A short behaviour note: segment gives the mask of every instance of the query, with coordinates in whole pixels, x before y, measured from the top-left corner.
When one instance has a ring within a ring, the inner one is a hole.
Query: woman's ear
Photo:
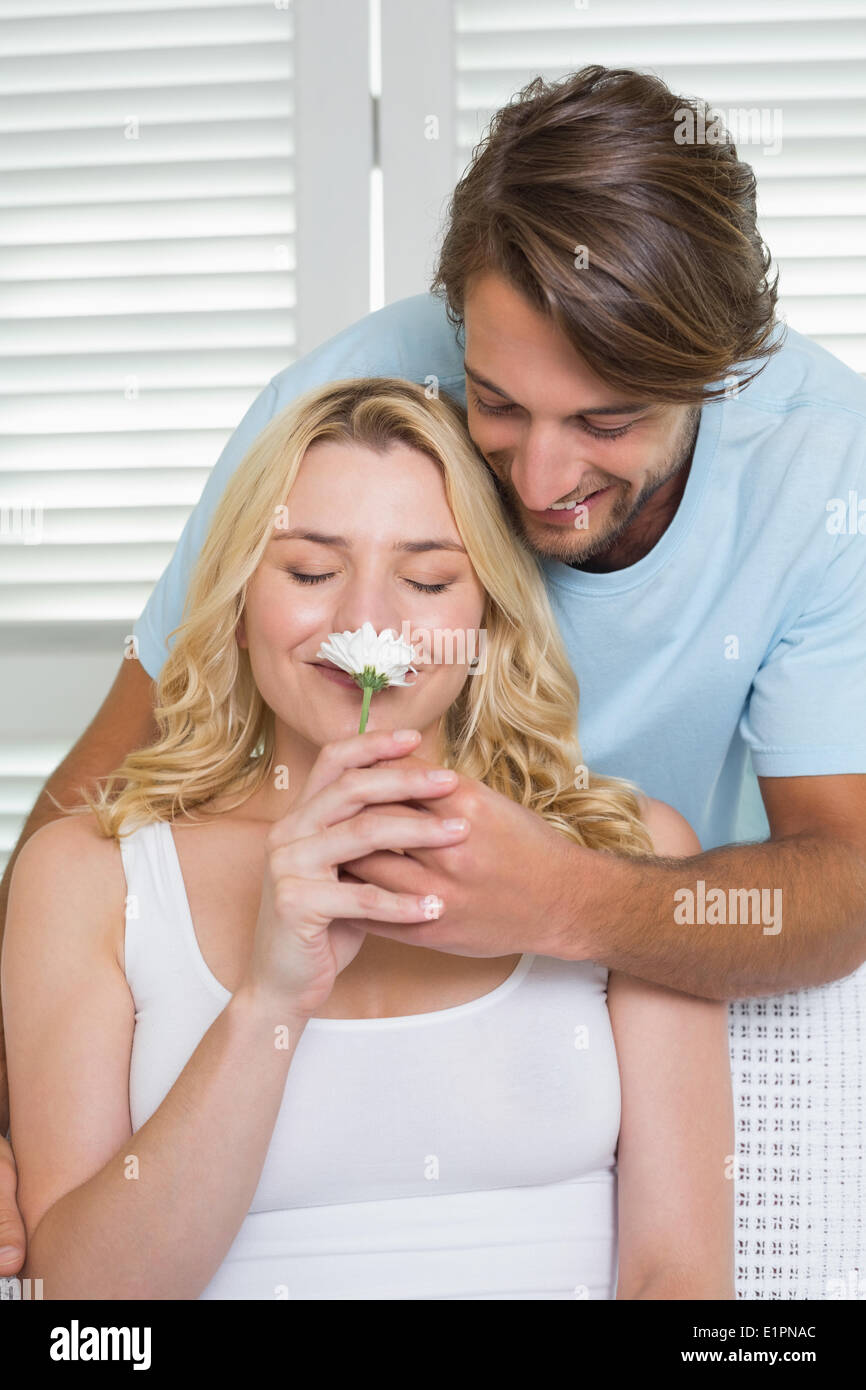
[[[246,648],[247,645],[245,627],[245,618],[243,612],[236,625],[236,637],[237,643],[240,648]]]

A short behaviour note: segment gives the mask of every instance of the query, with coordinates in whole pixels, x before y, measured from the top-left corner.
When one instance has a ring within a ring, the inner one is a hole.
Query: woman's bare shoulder
[[[126,886],[119,846],[113,838],[103,835],[93,812],[66,814],[39,827],[23,844],[15,860],[10,880],[10,918],[19,912],[26,917],[28,934],[34,930],[34,919],[39,917],[42,931],[63,930],[68,933],[73,922],[78,921],[89,933],[104,928],[105,938],[115,952],[125,913]]]
[[[65,814],[44,824],[29,836],[19,851],[13,870],[13,876],[21,864],[61,864],[72,870],[82,859],[90,866],[99,861],[107,864],[114,861],[121,862],[116,840],[103,834],[92,810],[86,812]]]
[[[702,846],[690,823],[673,807],[666,802],[649,797],[640,792],[639,797],[641,819],[649,832],[657,855],[661,857],[684,857],[702,852]]]

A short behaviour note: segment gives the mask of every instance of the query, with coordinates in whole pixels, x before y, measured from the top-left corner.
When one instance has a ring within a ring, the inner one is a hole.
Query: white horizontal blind
[[[294,217],[292,163],[292,10],[262,1],[184,0],[4,0],[0,8],[0,45],[5,55],[0,123],[0,496],[5,531],[0,548],[0,626],[129,621],[141,610],[227,437],[263,385],[294,356]]]
[[[174,551],[174,544],[227,438],[264,384],[295,357],[294,7],[262,0],[0,0],[0,484],[0,868],[4,865],[41,785],[92,717],[120,667],[124,638]]]
[[[777,152],[740,116],[738,155],[756,169],[759,227],[780,271],[779,315],[860,372],[866,372],[866,10],[863,0],[727,0],[725,5],[700,7],[691,0],[667,0],[656,6],[641,0],[588,0],[583,6],[564,0],[455,0],[457,142],[454,176],[459,177],[493,112],[536,74],[554,80],[590,63],[655,71],[676,94],[704,99],[721,115],[754,108],[767,110],[765,134],[773,132],[773,112],[781,111],[781,149]],[[757,143],[741,138],[755,134]]]

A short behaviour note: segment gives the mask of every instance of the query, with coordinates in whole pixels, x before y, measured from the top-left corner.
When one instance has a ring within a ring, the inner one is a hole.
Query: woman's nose
[[[377,634],[388,628],[395,629],[399,637],[403,618],[393,600],[382,595],[381,590],[376,592],[366,589],[351,593],[343,592],[333,614],[334,631],[356,630],[361,628],[364,622],[370,622]]]

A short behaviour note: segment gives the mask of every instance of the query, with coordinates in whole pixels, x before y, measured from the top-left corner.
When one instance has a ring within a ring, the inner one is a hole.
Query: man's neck
[[[618,571],[634,565],[653,549],[672,521],[684,493],[692,460],[654,494],[628,528],[614,539],[610,547],[582,562],[573,563],[573,568],[592,573],[602,573]]]

